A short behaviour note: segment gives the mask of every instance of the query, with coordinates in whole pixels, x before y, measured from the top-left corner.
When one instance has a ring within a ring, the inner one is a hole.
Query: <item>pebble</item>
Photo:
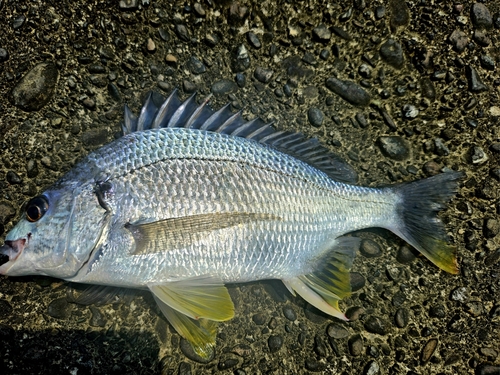
[[[375,241],[368,239],[362,239],[360,247],[360,251],[362,255],[368,258],[372,258],[381,256],[382,255],[382,251],[380,247]]]
[[[27,175],[29,178],[33,178],[37,176],[39,172],[38,167],[38,165],[35,159],[29,159],[27,165]]]
[[[375,17],[378,21],[379,20],[385,17],[386,13],[386,7],[382,5],[380,5],[375,8]]]
[[[234,367],[239,363],[238,359],[234,358],[226,358],[228,359],[219,360],[217,367],[219,371],[228,370]]]
[[[238,344],[231,349],[231,352],[236,354],[241,357],[246,358],[253,356],[254,352],[252,348],[250,346],[243,344]]]
[[[410,318],[409,311],[405,308],[400,308],[396,311],[395,318],[395,322],[397,327],[400,328],[404,328],[408,325],[409,321],[409,316]]]
[[[269,83],[274,73],[273,70],[261,67],[257,67],[254,72],[254,77],[260,82],[265,84]]]
[[[307,358],[305,361],[305,367],[308,371],[315,372],[324,372],[326,369],[326,363],[322,362],[319,361],[313,358]]]
[[[245,45],[241,44],[234,51],[231,58],[231,64],[233,72],[238,73],[238,72],[242,72],[249,68],[250,64],[250,57],[246,48]]]
[[[265,314],[261,313],[256,313],[258,314],[253,315],[252,319],[255,324],[260,325],[264,325],[267,320],[267,318]]]
[[[490,219],[485,220],[484,228],[483,230],[485,237],[489,238],[493,238],[494,237],[498,234],[500,233],[500,221],[496,219],[488,218]]]
[[[324,341],[320,335],[315,335],[314,340],[314,350],[316,354],[320,357],[326,357],[327,355],[327,351],[326,346]]]
[[[204,17],[206,16],[206,12],[203,6],[203,5],[198,2],[196,2],[193,7],[194,9],[195,14],[199,17]]]
[[[0,62],[4,62],[8,60],[9,58],[9,54],[7,50],[3,48],[0,48]]]
[[[20,184],[22,181],[21,177],[16,173],[13,171],[8,171],[6,175],[6,178],[8,183],[13,185],[16,184]]]
[[[374,333],[381,335],[385,335],[389,332],[388,325],[384,320],[378,317],[374,316],[373,316],[368,317],[368,318],[364,324],[365,329],[369,332]]]
[[[328,325],[327,330],[327,335],[332,338],[337,339],[342,339],[348,337],[349,333],[347,329],[340,323],[332,323]]]
[[[30,70],[16,85],[12,90],[9,97],[13,105],[25,111],[37,111],[47,104],[53,97],[59,76],[59,73],[56,67],[53,63],[40,63]]]
[[[449,155],[450,151],[441,138],[435,138],[434,141],[434,151],[437,155],[442,156],[444,156]]]
[[[469,65],[467,65],[465,70],[466,74],[469,84],[469,90],[472,92],[480,92],[488,90],[488,88],[481,80],[476,70],[476,69]]]
[[[185,362],[181,362],[179,366],[178,375],[192,375],[192,367],[190,363]]]
[[[353,292],[357,291],[361,289],[365,286],[366,282],[365,278],[361,273],[357,272],[351,272],[350,275],[350,279],[351,291]]]
[[[399,263],[404,264],[408,264],[412,262],[416,259],[417,256],[414,249],[406,245],[403,245],[399,247],[399,248],[396,255],[396,259]]]
[[[101,312],[96,306],[91,305],[89,306],[91,313],[91,318],[89,322],[89,325],[95,327],[104,327],[106,323],[106,321],[105,317]]]
[[[456,288],[452,291],[450,296],[451,300],[459,302],[464,303],[468,300],[468,291],[466,287],[460,287]]]
[[[26,18],[24,15],[20,15],[16,17],[15,17],[12,23],[13,29],[16,30],[20,29],[24,24],[26,20]]]
[[[495,61],[491,56],[482,54],[480,57],[480,63],[483,68],[489,70],[495,70]]]
[[[363,113],[359,112],[357,114],[356,112],[355,119],[356,121],[361,128],[365,128],[368,126],[368,122],[366,118]]]
[[[174,29],[175,33],[180,40],[186,42],[187,42],[191,39],[190,38],[188,30],[184,24],[176,24]]]
[[[488,8],[484,4],[480,3],[475,3],[471,8],[471,20],[473,24],[476,28],[483,29],[481,28],[487,29],[491,29],[493,26],[493,20],[490,12]]]
[[[297,316],[294,310],[294,309],[289,306],[284,306],[282,310],[285,317],[287,319],[293,322],[297,320]]]
[[[414,119],[419,115],[419,110],[414,105],[410,104],[404,104],[402,108],[402,114],[404,118],[409,120]]]
[[[146,42],[146,50],[150,53],[154,53],[156,50],[156,45],[153,39],[152,38],[148,38]]]
[[[488,157],[484,150],[481,147],[475,146],[471,149],[471,155],[472,163],[475,165],[481,165],[487,162],[489,158]]]
[[[492,252],[485,258],[484,263],[485,265],[489,267],[497,263],[500,259],[500,246],[498,249]],[[500,204],[499,207],[500,209]]]
[[[395,122],[389,113],[385,110],[381,109],[380,112],[384,121],[384,123],[391,129],[389,130],[395,131],[397,130],[397,126]]]
[[[199,363],[205,364],[210,362],[214,359],[215,355],[215,350],[211,350],[210,354],[209,352],[207,358],[202,357],[197,354],[194,350],[190,342],[185,339],[181,337],[180,342],[180,347],[181,351],[187,358]]]
[[[334,33],[341,38],[347,41],[351,41],[353,39],[351,35],[346,31],[342,28],[334,26],[331,27],[331,28]]]
[[[348,341],[348,345],[351,355],[355,356],[359,356],[363,354],[364,352],[364,346],[362,338],[359,334],[352,336]]]
[[[462,53],[465,49],[467,46],[469,42],[469,38],[467,36],[463,31],[457,29],[452,32],[452,33],[449,38],[449,40],[456,52]]]
[[[329,29],[323,24],[320,24],[320,25],[314,28],[312,32],[315,39],[320,42],[327,42],[329,41],[331,37],[331,33]]]
[[[48,306],[47,311],[48,315],[54,318],[63,320],[68,318],[70,316],[71,312],[71,307],[66,298],[59,298],[50,302]]]
[[[402,48],[400,43],[391,38],[384,42],[381,46],[379,51],[382,59],[387,63],[393,67],[399,69],[403,68],[404,61],[404,57]]]
[[[283,344],[283,339],[281,335],[273,335],[269,337],[268,342],[268,346],[271,353],[274,353],[280,350]]]
[[[476,369],[475,374],[480,375],[496,375],[500,374],[500,365],[482,364]]]
[[[377,143],[380,148],[382,153],[387,157],[394,160],[401,161],[408,158],[409,154],[409,148],[403,138],[399,136],[382,136],[377,139]]]
[[[206,66],[197,57],[193,56],[192,55],[187,64],[188,68],[191,72],[192,73],[197,75],[206,72]]]
[[[410,13],[407,5],[405,0],[390,0],[389,4],[390,14],[390,25],[392,30],[394,31],[401,27],[405,27],[409,24],[410,20]]]
[[[139,0],[120,0],[119,5],[119,9],[125,11],[134,10],[138,9],[139,4]]]
[[[83,106],[91,110],[94,110],[96,108],[96,104],[94,100],[90,98],[85,98],[82,102]]]
[[[422,362],[426,363],[430,360],[436,349],[438,344],[438,340],[434,338],[427,341],[422,350],[421,357]]]
[[[308,112],[307,116],[310,124],[316,127],[320,127],[322,124],[324,119],[324,115],[322,111],[319,109],[315,107],[311,107],[308,111]]]
[[[257,49],[260,49],[262,46],[262,44],[260,40],[256,34],[251,31],[249,31],[246,36],[247,36],[247,40],[251,46],[252,46]]]
[[[377,361],[373,360],[369,362],[368,363],[364,368],[363,374],[366,375],[375,375],[379,373],[380,371],[380,367]]]
[[[331,77],[326,80],[326,87],[333,92],[338,95],[351,104],[358,106],[367,106],[371,100],[371,96],[361,87],[353,82],[349,81],[343,81],[338,79],[334,77]]]
[[[213,84],[211,88],[211,92],[216,95],[219,95],[233,93],[237,91],[238,90],[238,86],[234,81],[227,79],[221,79]]]

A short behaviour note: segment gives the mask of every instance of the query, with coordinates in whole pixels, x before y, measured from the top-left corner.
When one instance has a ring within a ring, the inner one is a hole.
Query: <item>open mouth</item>
[[[24,239],[21,239],[13,241],[5,241],[4,245],[0,249],[0,266],[10,261],[15,261],[23,251],[26,240]]]

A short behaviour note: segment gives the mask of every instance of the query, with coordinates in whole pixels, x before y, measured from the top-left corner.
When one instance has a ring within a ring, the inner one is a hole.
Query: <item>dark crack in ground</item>
[[[101,306],[82,306],[68,302],[66,284],[49,278],[0,278],[0,374],[209,374],[299,374],[316,372],[346,374],[500,374],[500,111],[499,88],[500,2],[400,0],[221,1],[206,0],[199,3],[161,0],[87,1],[0,0],[0,192],[0,235],[4,236],[17,220],[21,204],[57,180],[85,154],[117,137],[124,102],[137,110],[147,91],[152,89],[167,95],[176,86],[184,98],[196,90],[202,99],[212,92],[215,109],[229,101],[234,109],[242,109],[247,118],[258,116],[279,126],[313,135],[349,161],[359,174],[359,184],[371,186],[410,181],[451,169],[464,171],[466,176],[457,197],[442,215],[450,235],[458,247],[461,272],[458,276],[446,275],[389,232],[375,229],[358,233],[365,240],[353,268],[354,294],[340,304],[352,320],[347,324],[317,312],[299,298],[292,297],[279,282],[261,282],[229,287],[236,307],[236,318],[220,325],[216,356],[208,363],[196,362],[176,333],[166,323],[149,295]]]

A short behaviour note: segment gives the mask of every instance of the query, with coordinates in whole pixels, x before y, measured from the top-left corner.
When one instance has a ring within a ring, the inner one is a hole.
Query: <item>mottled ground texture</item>
[[[365,240],[355,262],[352,279],[356,292],[341,304],[352,320],[348,324],[326,316],[289,294],[279,282],[262,282],[230,287],[236,307],[236,318],[220,325],[216,356],[206,364],[196,360],[176,333],[166,323],[149,295],[129,297],[104,306],[82,306],[67,302],[67,284],[49,278],[0,278],[0,374],[9,374],[300,374],[316,372],[334,374],[500,374],[500,72],[500,2],[495,0],[475,1],[419,0],[200,1],[136,0],[112,1],[0,0],[0,236],[4,236],[16,221],[24,202],[44,189],[72,167],[78,159],[117,136],[124,102],[137,111],[146,92],[152,89],[165,94],[178,86],[182,99],[197,90],[201,99],[213,92],[213,108],[230,102],[234,109],[243,109],[246,118],[260,116],[281,128],[294,129],[313,135],[349,161],[359,174],[359,184],[372,186],[410,181],[451,169],[464,171],[466,175],[457,197],[442,215],[452,240],[457,244],[461,271],[457,276],[445,274],[390,233],[376,229],[358,233]]]

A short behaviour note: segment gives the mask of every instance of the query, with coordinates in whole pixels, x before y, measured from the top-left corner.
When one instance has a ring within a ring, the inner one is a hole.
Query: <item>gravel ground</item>
[[[277,281],[230,286],[237,317],[219,327],[217,353],[207,364],[197,359],[164,320],[149,295],[127,297],[105,306],[81,306],[67,302],[68,285],[58,280],[38,277],[0,278],[0,373],[5,374],[209,374],[297,374],[317,372],[337,374],[500,374],[500,73],[500,3],[494,0],[475,3],[471,1],[397,0],[224,1],[206,0],[201,3],[162,0],[86,1],[0,0],[0,194],[0,236],[4,236],[17,220],[22,203],[44,189],[72,167],[78,159],[117,136],[124,102],[137,110],[149,89],[167,94],[177,86],[183,99],[196,90],[202,98],[213,92],[212,106],[217,108],[227,102],[250,118],[259,116],[280,128],[295,129],[315,137],[346,158],[359,174],[359,184],[372,186],[410,181],[451,169],[464,171],[466,175],[457,197],[442,216],[459,251],[460,275],[446,275],[389,232],[375,229],[359,232],[364,241],[355,262],[352,279],[355,292],[341,304],[352,320],[348,324],[326,316],[294,297]]]

